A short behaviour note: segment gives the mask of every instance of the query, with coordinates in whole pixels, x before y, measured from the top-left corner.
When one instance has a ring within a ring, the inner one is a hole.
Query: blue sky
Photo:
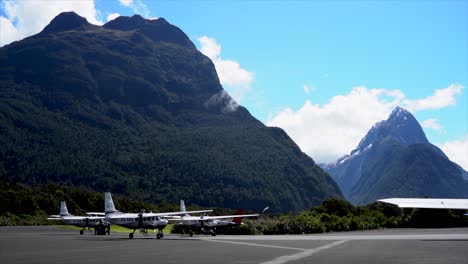
[[[178,1],[110,0],[80,1],[80,5],[50,1],[32,0],[44,6],[44,21],[51,20],[45,15],[64,8],[73,9],[93,23],[105,23],[109,15],[116,13],[129,16],[137,12],[148,18],[162,17],[182,29],[205,54],[211,54],[225,89],[257,118],[268,125],[283,127],[304,151],[318,161],[329,162],[351,151],[373,123],[386,118],[395,105],[400,105],[409,109],[422,124],[429,140],[439,146],[454,160],[468,168],[468,145],[467,141],[468,113],[467,81],[468,77],[468,1],[387,1],[383,3],[372,1]],[[28,4],[3,1],[0,15],[12,21],[18,32],[26,35],[35,33],[33,22],[21,24],[20,8],[15,9],[15,4],[28,8]],[[222,70],[232,72],[234,76],[223,77]],[[2,30],[7,32],[3,18]]]

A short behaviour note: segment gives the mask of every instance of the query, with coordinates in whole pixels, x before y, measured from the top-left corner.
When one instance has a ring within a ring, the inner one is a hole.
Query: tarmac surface
[[[0,263],[8,264],[13,263],[111,263],[115,264],[122,263],[207,263],[259,263],[264,264],[297,263],[376,263],[380,264],[393,263],[435,263],[439,264],[468,263],[468,228],[434,229],[395,229],[353,232],[344,232],[310,235],[246,236],[235,236],[219,235],[215,237],[207,236],[196,236],[192,237],[168,234],[162,239],[156,239],[156,235],[151,232],[147,237],[135,232],[135,238],[130,240],[127,233],[115,233],[105,236],[96,236],[90,232],[80,236],[77,230],[68,230],[51,226],[40,227],[0,227]]]

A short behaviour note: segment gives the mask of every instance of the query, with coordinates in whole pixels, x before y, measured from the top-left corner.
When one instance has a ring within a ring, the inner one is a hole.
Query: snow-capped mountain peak
[[[389,116],[387,120],[377,122],[360,142],[357,148],[362,151],[368,146],[383,140],[395,140],[405,145],[419,143],[429,143],[419,123],[409,111],[400,107],[396,107]]]

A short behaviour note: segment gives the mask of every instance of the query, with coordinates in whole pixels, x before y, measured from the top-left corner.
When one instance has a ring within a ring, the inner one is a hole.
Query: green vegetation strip
[[[270,215],[272,214],[261,215],[258,219],[244,219],[243,225],[225,230],[218,229],[217,233],[236,234],[300,234],[389,228],[420,227],[457,227],[468,226],[468,217],[464,216],[465,210],[418,209],[407,209],[403,210],[395,206],[382,203],[374,203],[363,206],[355,206],[344,200],[330,199],[324,201],[321,206],[314,207],[297,214]],[[68,211],[78,215],[83,215],[88,211],[100,212],[104,203],[103,194],[83,188],[66,186],[60,186],[52,184],[35,186],[34,189],[25,185],[9,183],[0,183],[0,200],[2,204],[0,208],[0,226],[31,225],[57,225],[57,221],[50,221],[46,219],[52,214],[58,214],[60,201],[67,201]],[[113,201],[122,212],[138,212],[142,209],[146,209],[146,212],[166,212],[179,210],[177,204],[164,204],[156,205],[128,199],[129,198],[116,195]],[[181,233],[185,231],[178,226],[169,225],[164,229],[164,233]],[[111,224],[111,232],[129,232],[134,231]],[[214,215],[232,214],[232,211],[224,210],[214,210]],[[187,209],[196,210],[200,208],[192,207]],[[64,228],[73,228],[62,225],[58,225]],[[81,228],[72,227],[77,231]]]
[[[133,231],[133,229],[130,229],[123,227],[115,225],[111,225],[111,232],[124,233],[128,233]],[[58,225],[57,227],[62,229],[73,230],[83,230],[81,229],[83,228],[70,225]],[[170,233],[172,229],[173,225],[174,224],[168,224],[163,231],[165,233]]]

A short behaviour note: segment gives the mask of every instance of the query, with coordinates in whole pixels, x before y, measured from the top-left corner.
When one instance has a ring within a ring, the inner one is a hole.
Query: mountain
[[[201,53],[183,32],[163,19],[147,20],[139,16],[117,18],[101,27],[89,24],[86,19],[71,12],[60,14],[40,33],[0,48],[0,181],[17,182],[32,185],[49,182],[88,187],[98,191],[108,191],[148,202],[177,202],[180,198],[197,205],[259,210],[267,206],[278,212],[290,212],[302,210],[318,204],[328,197],[342,197],[340,190],[331,177],[302,152],[282,129],[267,127],[250,115],[246,109],[235,102],[220,85],[213,63]]]
[[[467,173],[458,165],[450,161],[442,151],[428,141],[420,125],[410,112],[397,106],[387,120],[376,123],[350,154],[339,159],[336,163],[323,166],[335,179],[347,199],[356,204],[367,204],[381,198],[400,197],[423,197],[446,198],[468,197],[468,183],[462,176]]]

